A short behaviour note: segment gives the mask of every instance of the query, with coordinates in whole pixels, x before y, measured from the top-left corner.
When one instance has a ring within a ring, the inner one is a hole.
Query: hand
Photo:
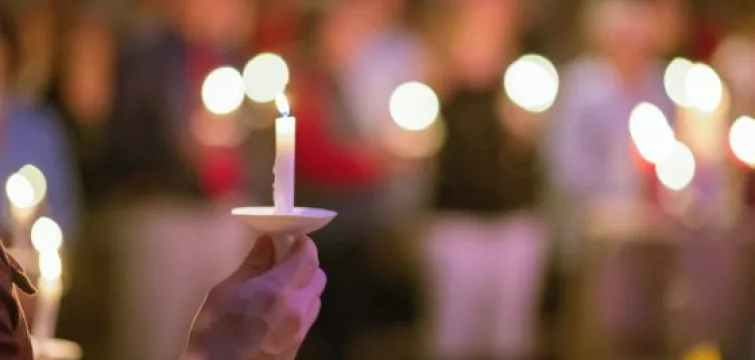
[[[278,264],[274,264],[275,254],[274,244],[270,238],[264,237],[258,240],[248,257],[234,274],[211,290],[193,326],[190,336],[188,352],[182,359],[223,360],[293,360],[307,333],[315,321],[321,307],[320,298],[326,282],[325,273],[320,269],[316,247],[310,238],[304,237],[298,238],[288,257]]]

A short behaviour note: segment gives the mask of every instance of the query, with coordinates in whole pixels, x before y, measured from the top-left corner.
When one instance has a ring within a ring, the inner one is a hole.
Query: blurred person
[[[111,110],[114,81],[113,71],[116,51],[114,29],[108,25],[106,14],[89,9],[83,8],[80,13],[60,25],[61,31],[51,85],[46,100],[60,112],[75,148],[79,175],[82,183],[82,196],[87,210],[100,203],[106,195],[106,177],[102,170],[102,163],[105,150],[102,133]]]
[[[58,43],[57,24],[60,19],[56,1],[46,0],[34,2],[18,2],[14,5],[20,31],[18,36],[19,50],[18,73],[13,86],[17,87],[22,95],[35,100],[40,100],[49,88],[54,64],[55,56],[54,52]]]
[[[19,50],[16,34],[17,28],[11,19],[11,15],[0,10],[0,175],[4,180],[27,164],[31,164],[41,170],[47,181],[47,194],[40,213],[48,215],[59,223],[68,239],[75,237],[78,218],[78,187],[69,145],[64,129],[60,125],[57,114],[50,109],[36,103],[19,93],[14,86],[19,62]],[[7,196],[1,196],[0,201],[4,223],[11,221]]]
[[[587,52],[564,68],[561,90],[549,124],[547,148],[550,184],[555,190],[551,201],[555,215],[557,240],[563,250],[564,268],[574,280],[571,291],[581,311],[564,320],[564,342],[576,348],[567,351],[589,351],[575,356],[583,358],[657,355],[663,344],[663,295],[670,248],[662,242],[639,242],[631,240],[662,238],[664,220],[647,196],[649,169],[636,155],[629,132],[629,118],[634,107],[641,102],[649,102],[659,107],[669,120],[674,118],[674,107],[664,92],[663,64],[654,58],[668,45],[667,22],[659,20],[667,13],[658,10],[665,0],[599,0],[588,2],[585,8],[586,29],[589,45]]]
[[[117,57],[112,115],[104,125],[107,170],[115,188],[102,215],[111,224],[118,224],[111,248],[119,257],[118,284],[123,295],[115,297],[118,313],[114,321],[117,343],[110,358],[154,360],[174,357],[183,344],[182,331],[190,321],[192,313],[209,287],[232,271],[232,266],[248,247],[245,224],[230,215],[230,207],[243,203],[266,205],[271,203],[273,155],[272,108],[242,106],[237,112],[223,116],[212,115],[205,107],[201,98],[203,81],[210,72],[220,66],[243,67],[254,25],[255,2],[244,0],[176,0],[165,3],[169,12],[165,23],[139,24],[120,41]],[[150,319],[150,327],[144,328],[144,318]]]
[[[76,342],[86,349],[87,358],[107,358],[113,326],[113,304],[116,288],[115,273],[117,262],[116,254],[111,250],[110,224],[102,222],[102,210],[106,209],[109,189],[105,158],[106,143],[103,132],[111,110],[114,82],[113,70],[116,51],[116,36],[111,14],[91,6],[67,3],[58,3],[59,17],[55,58],[50,86],[45,101],[61,114],[62,121],[72,145],[76,171],[81,184],[82,215],[76,220],[79,224],[76,244],[66,248],[67,267],[66,271],[71,281],[62,305],[57,331],[60,336]],[[101,284],[96,290],[91,287],[93,283]]]
[[[326,282],[325,275],[319,267],[316,247],[309,238],[299,237],[291,252],[279,264],[274,264],[276,256],[273,242],[270,238],[264,237],[257,240],[253,249],[233,274],[215,286],[209,293],[192,327],[183,353],[172,358],[183,360],[294,360],[304,338],[318,315],[321,306],[320,297]],[[17,290],[32,294],[36,291],[17,263],[5,252],[5,248],[0,245],[0,343],[0,356],[4,359],[30,360],[34,358],[25,318],[17,299]],[[148,323],[154,319],[141,319]]]
[[[443,78],[441,114],[446,126],[447,137],[437,157],[437,173],[434,181],[433,222],[426,242],[432,302],[431,359],[473,359],[482,356],[492,359],[533,359],[537,348],[537,314],[547,246],[539,209],[541,178],[537,145],[538,121],[517,108],[504,94],[501,81],[506,65],[514,60],[519,53],[517,16],[520,4],[515,1],[456,1],[447,10],[453,15],[447,30],[447,62],[441,69]]]
[[[305,351],[304,356],[336,360],[352,358],[362,350],[355,347],[376,325],[391,323],[397,312],[381,294],[386,287],[379,281],[375,253],[376,246],[386,247],[385,236],[381,236],[381,245],[376,244],[379,234],[414,206],[413,199],[400,198],[387,184],[390,178],[387,152],[383,145],[381,136],[389,122],[388,105],[391,91],[402,82],[419,77],[418,42],[402,25],[405,2],[395,0],[380,2],[366,0],[350,1],[337,0],[329,2],[315,17],[311,51],[303,62],[296,62],[291,88],[292,100],[297,110],[297,202],[304,205],[334,209],[341,214],[332,224],[314,236],[319,242],[323,267],[330,274],[329,288],[324,294],[324,301],[329,303],[313,331],[314,339],[322,339],[322,350],[313,344],[311,354]],[[407,206],[396,200],[412,204]]]

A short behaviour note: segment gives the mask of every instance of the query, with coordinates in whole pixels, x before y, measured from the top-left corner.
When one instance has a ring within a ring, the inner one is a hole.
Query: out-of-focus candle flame
[[[59,253],[55,251],[51,252],[44,252],[39,254],[39,267],[41,278],[48,282],[53,283],[60,279],[62,274],[62,262]]]
[[[723,82],[715,70],[707,64],[697,63],[692,66],[687,73],[685,81],[685,95],[689,105],[705,113],[712,113],[718,108],[722,101],[724,96]]]
[[[275,98],[275,104],[277,109],[281,115],[281,117],[287,117],[289,116],[291,111],[290,104],[286,95],[282,93],[279,93]]]
[[[652,104],[643,102],[637,105],[633,110],[630,116],[629,122],[630,134],[641,157],[650,163],[655,164],[667,157],[674,150],[676,143],[676,138],[673,130],[668,123],[667,118],[659,108]]]
[[[730,129],[729,138],[729,142],[734,155],[742,162],[751,167],[755,167],[755,119],[748,116],[742,116],[735,121]]]
[[[389,111],[395,123],[402,129],[410,131],[421,131],[426,129],[432,125],[437,119],[440,111],[440,105],[439,100],[435,92],[427,85],[416,81],[402,84],[397,87],[392,94],[389,101]]]
[[[27,164],[20,169],[18,173],[27,179],[32,186],[34,193],[34,206],[38,205],[44,198],[46,194],[47,190],[47,184],[46,179],[43,173],[40,169],[33,165]]]
[[[6,194],[10,202],[15,208],[24,209],[29,209],[35,206],[35,199],[36,197],[33,185],[26,177],[18,173],[15,173],[10,176],[6,182]]]
[[[245,91],[248,98],[257,103],[267,103],[274,100],[278,94],[284,91],[290,80],[290,72],[286,61],[279,55],[272,53],[262,53],[251,59],[245,66],[243,70],[243,77],[245,85]]]
[[[40,253],[42,253],[58,251],[62,245],[63,237],[62,231],[59,225],[53,220],[47,217],[40,217],[33,225],[31,229],[31,239],[33,247]]]
[[[504,76],[504,88],[509,98],[517,105],[527,111],[538,113],[545,111],[552,106],[557,96],[559,89],[559,75],[553,63],[543,56],[532,54],[523,56],[510,65]]]
[[[694,178],[696,170],[696,162],[693,154],[688,146],[681,142],[676,142],[674,149],[669,155],[656,164],[656,174],[662,185],[671,190],[676,191],[681,191],[688,187],[692,182]]]
[[[720,352],[716,346],[712,344],[702,344],[695,347],[688,353],[684,356],[683,360],[721,360],[722,358]]]
[[[690,71],[694,67],[694,63],[687,59],[683,58],[676,58],[669,63],[665,71],[664,78],[664,84],[667,94],[671,100],[679,106],[684,107],[689,107],[690,103],[686,93],[686,85],[687,77]]]
[[[214,70],[205,78],[201,91],[202,99],[206,109],[210,112],[216,115],[226,115],[235,111],[242,105],[244,98],[244,81],[240,73],[235,69],[231,67],[221,67]]]

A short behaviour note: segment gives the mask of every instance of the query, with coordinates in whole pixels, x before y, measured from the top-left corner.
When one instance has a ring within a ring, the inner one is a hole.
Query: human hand
[[[266,237],[260,238],[245,261],[235,273],[211,290],[192,328],[187,353],[181,360],[290,360],[294,359],[307,333],[315,321],[321,307],[320,298],[326,282],[325,274],[319,267],[317,250],[312,240],[303,236],[298,238],[289,255],[280,263],[274,265],[275,249],[272,239]]]

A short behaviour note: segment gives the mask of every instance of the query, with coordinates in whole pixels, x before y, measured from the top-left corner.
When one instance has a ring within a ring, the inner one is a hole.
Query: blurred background
[[[58,292],[43,290],[42,299],[24,299],[35,335],[60,337],[80,344],[84,359],[160,360],[177,358],[194,314],[210,287],[233,271],[253,244],[254,235],[229,213],[234,206],[271,206],[275,141],[275,95],[285,91],[297,120],[296,204],[337,210],[339,217],[314,236],[329,282],[321,315],[297,359],[496,360],[569,359],[755,359],[755,215],[755,5],[745,0],[5,0],[0,5],[0,175],[6,180],[2,206],[4,242],[33,276],[58,285]],[[60,253],[49,250],[62,238]]]

